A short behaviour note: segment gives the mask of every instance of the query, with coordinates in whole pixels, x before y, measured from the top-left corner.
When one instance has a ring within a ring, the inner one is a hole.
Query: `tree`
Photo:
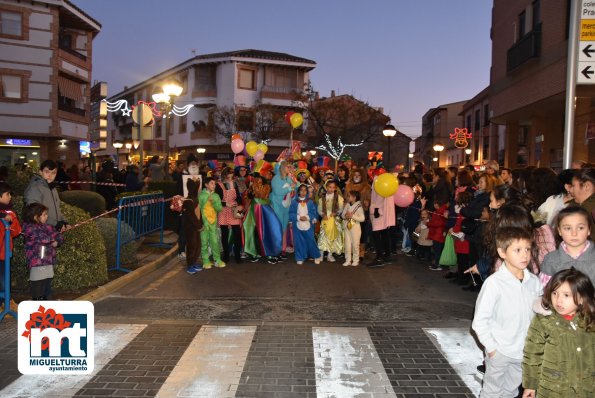
[[[213,108],[213,117],[214,131],[217,136],[221,136],[229,140],[233,134],[241,133],[246,140],[254,140],[260,142],[267,142],[274,139],[289,139],[290,128],[283,120],[284,110],[271,104],[258,102],[254,108],[245,108],[222,106]]]
[[[390,119],[378,109],[371,106],[366,102],[357,99],[350,95],[343,95],[320,98],[309,83],[305,89],[303,94],[295,99],[294,106],[303,109],[303,113],[306,120],[306,133],[308,145],[322,150],[329,154],[337,163],[347,148],[361,146],[367,143],[375,144],[378,137],[382,137],[382,129]],[[361,151],[349,150],[358,154],[360,158],[365,157]]]

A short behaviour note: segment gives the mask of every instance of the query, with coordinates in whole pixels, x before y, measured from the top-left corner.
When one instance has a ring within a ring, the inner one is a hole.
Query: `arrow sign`
[[[587,79],[591,79],[591,74],[592,76],[595,72],[594,70],[591,70],[591,65],[586,66],[581,72],[585,77]]]
[[[591,58],[591,53],[595,53],[595,49],[592,49],[592,45],[590,44],[586,46],[582,51],[588,58]]]

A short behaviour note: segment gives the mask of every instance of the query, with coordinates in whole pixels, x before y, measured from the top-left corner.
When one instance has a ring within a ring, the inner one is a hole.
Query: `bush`
[[[102,236],[105,247],[106,248],[105,255],[108,266],[111,267],[116,265],[116,256],[117,228],[118,220],[115,218],[98,218],[95,222]],[[120,256],[120,263],[123,264],[132,263],[136,261],[136,254],[138,249],[142,242],[142,238],[125,244],[122,248]],[[123,241],[134,236],[134,229],[124,222],[122,222],[121,234]]]
[[[64,202],[82,209],[88,213],[93,217],[105,212],[106,210],[106,206],[105,199],[99,194],[93,191],[74,190],[70,191],[60,192],[60,199]]]
[[[57,261],[54,278],[52,284],[54,288],[69,291],[76,291],[83,288],[99,285],[107,281],[107,266],[105,254],[105,247],[99,230],[95,223],[88,223],[64,234],[65,242],[57,249]],[[16,287],[24,289],[28,287],[29,272],[25,258],[23,237],[14,239],[14,252],[11,270],[12,282]],[[62,202],[61,210],[66,220],[73,225],[88,219],[89,214],[78,208]],[[12,198],[14,209],[22,221],[23,197],[16,197]]]
[[[37,173],[31,168],[26,168],[25,170],[21,170],[14,167],[9,170],[7,182],[10,186],[12,190],[14,196],[23,196],[25,190],[34,174]]]

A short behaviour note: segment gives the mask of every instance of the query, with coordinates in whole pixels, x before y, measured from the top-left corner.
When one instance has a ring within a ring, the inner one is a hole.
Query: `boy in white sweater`
[[[538,278],[526,269],[530,261],[533,236],[532,232],[517,227],[504,227],[497,230],[495,239],[499,256],[504,260],[503,266],[485,281],[478,297],[472,327],[485,350],[485,359],[486,369],[480,398],[516,397],[522,380],[521,366],[524,344],[528,329],[534,315],[532,304],[536,297],[541,296],[541,285]]]

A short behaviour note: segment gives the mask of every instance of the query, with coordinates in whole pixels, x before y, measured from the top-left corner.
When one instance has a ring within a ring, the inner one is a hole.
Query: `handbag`
[[[457,256],[455,250],[453,237],[449,234],[447,234],[442,252],[439,261],[439,265],[447,266],[449,267],[457,265]]]

